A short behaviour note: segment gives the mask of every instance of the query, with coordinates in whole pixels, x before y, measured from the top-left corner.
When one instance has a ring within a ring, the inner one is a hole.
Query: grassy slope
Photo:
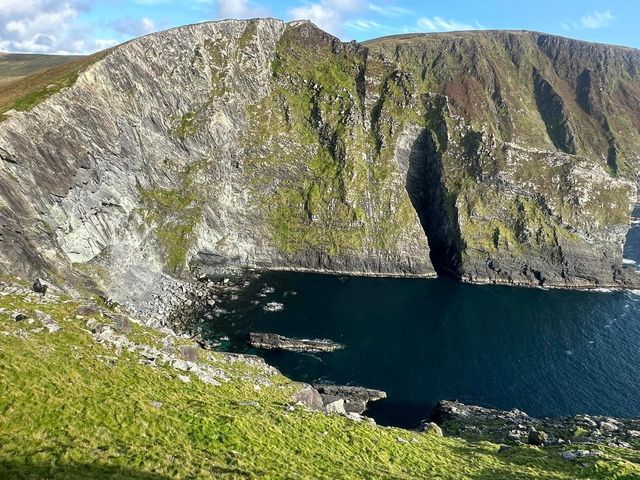
[[[270,377],[271,385],[255,390],[256,380],[265,374],[256,367],[240,362],[230,363],[223,354],[200,355],[233,378],[220,386],[207,385],[193,377],[187,385],[176,379],[176,372],[168,367],[151,367],[140,364],[138,354],[123,351],[111,367],[97,356],[115,356],[114,350],[93,342],[83,320],[75,316],[76,303],[40,304],[34,296],[6,295],[0,299],[0,365],[0,478],[123,478],[146,479],[185,478],[529,478],[639,478],[638,453],[607,449],[605,459],[569,462],[560,458],[560,450],[519,447],[499,455],[497,445],[378,427],[302,410],[289,411],[286,407],[296,386],[281,376]],[[55,333],[30,331],[40,325],[12,321],[8,314],[16,309],[34,316],[35,308],[51,314],[63,329]],[[128,338],[149,343],[160,340],[160,334],[135,324]],[[163,402],[161,408],[153,408],[151,401]],[[247,401],[258,401],[260,406],[242,404]]]
[[[54,67],[44,71],[39,71],[23,78],[0,84],[0,120],[2,120],[2,113],[14,109],[20,111],[29,110],[48,97],[74,84],[80,72],[105,56],[108,50],[85,57],[81,57],[72,61]],[[0,67],[2,58],[0,57]]]
[[[52,68],[67,63],[81,59],[81,56],[63,55],[16,54],[0,53],[0,84]]]

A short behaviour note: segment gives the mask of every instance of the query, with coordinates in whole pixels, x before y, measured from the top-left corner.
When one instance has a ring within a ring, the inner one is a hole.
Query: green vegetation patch
[[[393,118],[407,103],[405,92],[391,80],[384,87],[386,95],[375,107],[377,118],[381,119],[377,133],[367,133],[363,112],[362,85],[364,70],[368,67],[364,54],[353,46],[337,44],[333,39],[309,26],[305,33],[289,27],[278,44],[274,62],[270,96],[246,110],[250,127],[245,143],[248,161],[246,172],[250,179],[256,203],[263,212],[274,243],[283,254],[292,255],[312,249],[332,257],[365,251],[394,252],[400,240],[420,230],[417,219],[404,188],[404,178],[397,174],[393,161],[394,138],[399,134],[410,115],[406,114],[399,119]],[[384,70],[382,63],[372,62],[374,68]],[[386,128],[386,118],[392,118],[391,130]],[[314,41],[314,49],[306,48],[308,42]]]
[[[279,375],[265,377],[261,369],[214,352],[203,352],[204,362],[225,372],[231,379],[218,386],[203,383],[192,375],[189,384],[178,380],[178,372],[166,366],[153,367],[141,364],[137,353],[124,350],[118,354],[113,348],[94,342],[85,325],[87,318],[76,317],[77,303],[62,299],[60,303],[50,304],[19,296],[0,297],[0,440],[0,471],[3,478],[22,479],[151,479],[290,478],[315,479],[354,478],[530,479],[633,478],[640,475],[638,452],[606,448],[604,457],[573,462],[563,460],[557,448],[516,447],[499,455],[497,445],[419,433],[393,428],[383,428],[289,407],[291,396],[299,387]],[[55,333],[33,331],[40,325],[13,321],[9,314],[16,309],[35,319],[37,309],[51,316],[62,328]],[[161,333],[135,324],[135,334],[125,334],[142,341],[165,338]],[[102,311],[94,316],[99,323],[110,323]]]
[[[201,218],[203,206],[206,200],[206,192],[199,177],[206,169],[209,164],[207,160],[187,166],[177,173],[177,186],[172,188],[160,187],[152,187],[139,190],[143,206],[141,210],[145,224],[150,225],[165,254],[167,270],[178,274],[185,266],[188,253],[195,238],[195,230]]]
[[[27,77],[0,85],[0,113],[10,110],[28,111],[49,97],[75,84],[78,77],[81,72],[106,56],[110,50],[106,50],[96,54],[63,64],[45,71],[36,73]],[[6,119],[5,115],[0,120]]]

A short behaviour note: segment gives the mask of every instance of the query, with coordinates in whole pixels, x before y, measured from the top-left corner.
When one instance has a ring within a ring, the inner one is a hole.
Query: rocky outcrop
[[[480,439],[505,444],[529,444],[538,446],[572,444],[603,445],[626,448],[640,448],[640,419],[621,419],[602,416],[578,415],[571,417],[549,418],[534,418],[519,410],[503,411],[449,401],[440,401],[435,409],[432,418],[441,427],[445,434],[476,440]],[[579,449],[579,453],[573,452],[565,458],[574,459],[584,455],[584,451]]]
[[[378,401],[387,397],[386,392],[354,386],[332,385],[304,385],[302,389],[294,395],[293,401],[311,410],[323,411],[328,414],[337,414],[342,415],[352,420],[357,421],[367,420],[371,423],[375,424],[374,420],[363,416],[369,402]]]
[[[189,268],[202,272],[239,267],[312,270],[375,275],[452,276],[466,281],[574,287],[637,285],[633,272],[622,268],[622,248],[635,198],[640,146],[640,78],[636,68],[640,55],[636,50],[594,45],[526,32],[486,32],[396,37],[361,44],[343,43],[307,22],[288,23],[266,19],[198,24],[147,36],[117,47],[80,73],[74,84],[49,97],[29,111],[14,113],[0,123],[0,268],[3,273],[32,278],[65,278],[85,286],[88,276],[118,301],[136,305],[162,294],[163,278],[184,276]]]
[[[333,352],[344,348],[344,345],[332,341],[327,339],[298,339],[288,338],[280,335],[269,333],[249,333],[248,338],[248,343],[254,348],[270,350],[284,350],[298,352],[308,352],[312,353],[327,352]]]
[[[339,400],[343,401],[344,408],[347,413],[351,413],[363,414],[367,407],[368,403],[381,400],[387,398],[386,392],[377,390],[354,386],[329,385],[323,384],[321,385],[313,385],[320,395],[324,404],[327,405]]]

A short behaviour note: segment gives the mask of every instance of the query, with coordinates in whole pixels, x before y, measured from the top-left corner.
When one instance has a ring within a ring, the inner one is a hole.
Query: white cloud
[[[433,17],[422,17],[418,19],[417,24],[418,26],[428,32],[449,31],[457,31],[481,29],[485,28],[480,23],[476,22],[473,24],[462,23],[454,20],[447,19],[437,16]]]
[[[133,19],[129,17],[123,17],[110,23],[110,26],[117,32],[128,36],[135,37],[148,34],[157,31],[156,23],[151,19],[147,17],[143,17],[142,19]]]
[[[405,8],[392,5],[382,5],[371,3],[368,6],[369,10],[377,14],[389,17],[409,16],[415,13],[412,10]]]
[[[101,44],[94,40],[89,40],[89,29],[79,24],[77,20],[79,14],[89,8],[90,4],[87,0],[0,0],[0,50],[12,52],[39,53],[87,53],[101,48]]]
[[[562,25],[566,30],[589,29],[599,29],[608,27],[616,19],[609,9],[605,11],[596,11],[591,14],[580,17],[577,21],[564,22]]]
[[[324,30],[335,35],[341,35],[347,16],[367,9],[368,5],[361,0],[320,0],[316,2],[307,2],[303,5],[287,10],[291,19],[302,20],[309,20]]]
[[[248,0],[217,0],[217,18],[233,18],[237,19],[246,18],[251,18],[264,16],[268,13],[265,9]],[[200,3],[208,3],[208,2],[200,0]]]
[[[367,31],[373,29],[380,30],[386,28],[379,23],[375,21],[368,20],[362,19],[357,19],[355,20],[348,21],[344,23],[344,27],[350,29],[361,31]]]
[[[96,46],[97,46],[99,50],[103,50],[117,45],[121,43],[116,40],[112,39],[96,39],[94,42]]]

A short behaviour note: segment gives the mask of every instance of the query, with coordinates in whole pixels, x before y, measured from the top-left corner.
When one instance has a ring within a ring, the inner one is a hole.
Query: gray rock
[[[602,421],[598,424],[601,429],[602,429],[608,432],[613,432],[618,430],[618,426],[611,422],[607,421]]]
[[[34,282],[32,287],[34,292],[39,293],[43,295],[45,295],[49,287],[49,285],[46,281],[41,278],[37,278]]]
[[[322,398],[316,389],[308,385],[294,395],[293,400],[294,402],[303,404],[306,407],[315,410],[323,410],[323,402]]]
[[[59,325],[51,316],[39,310],[36,310],[35,313],[38,320],[42,323],[43,327],[47,329],[49,333],[55,333],[60,330],[61,327]]]
[[[324,406],[325,412],[328,414],[337,414],[346,415],[346,411],[344,405],[344,401],[343,399],[339,399],[335,401]]]
[[[629,445],[628,440],[633,437],[630,433],[640,426],[640,419],[621,419],[593,416],[592,418],[580,415],[572,417],[542,418],[529,417],[526,413],[516,410],[504,411],[463,404],[459,402],[441,401],[436,407],[432,418],[443,430],[448,435],[460,436],[473,440],[483,439],[497,443],[520,444],[524,441],[529,444],[543,446],[552,445],[599,444],[623,448]],[[585,432],[585,427],[592,424],[602,425],[601,429]]]
[[[437,436],[442,437],[443,435],[442,429],[436,423],[432,422],[425,422],[425,423],[421,425],[419,430],[425,433],[429,433],[429,432]]]
[[[183,346],[180,349],[181,353],[185,360],[189,361],[190,362],[196,362],[199,360],[200,352],[200,348],[197,347]]]
[[[325,339],[294,339],[275,334],[267,333],[249,333],[249,343],[252,347],[257,348],[271,350],[286,350],[300,352],[310,352],[314,353],[325,352],[333,352],[344,348],[344,345]]]
[[[376,401],[386,398],[386,392],[383,391],[354,386],[330,385],[326,384],[317,384],[313,386],[317,390],[321,397],[324,404],[331,403],[339,399],[344,399],[345,411],[361,414],[365,411],[369,402]]]

